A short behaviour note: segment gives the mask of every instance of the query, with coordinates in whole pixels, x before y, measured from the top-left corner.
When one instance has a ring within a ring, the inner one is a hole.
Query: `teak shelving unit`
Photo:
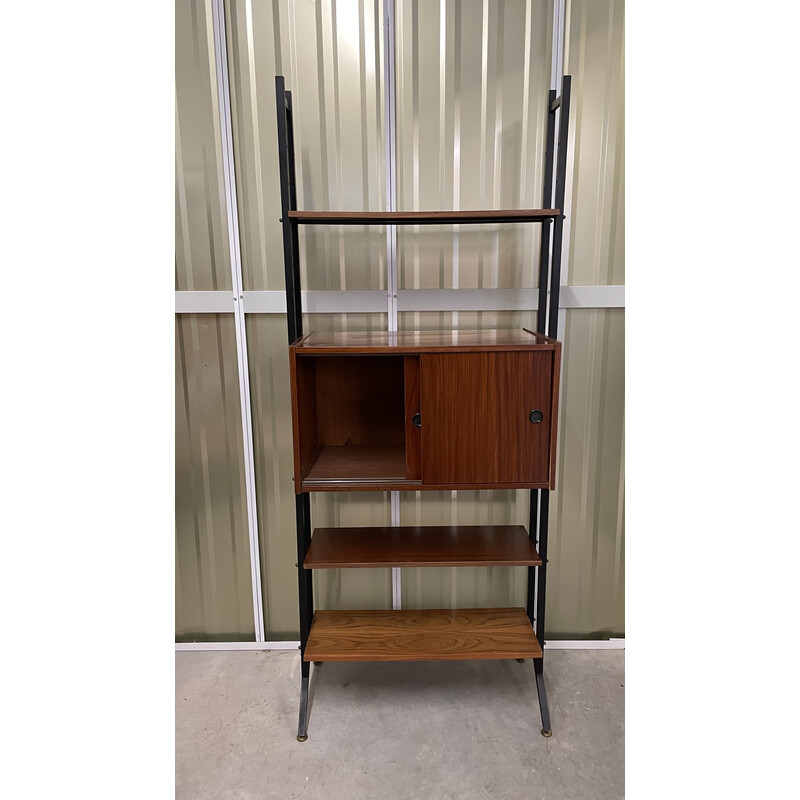
[[[514,210],[366,212],[298,211],[295,179],[292,102],[282,76],[276,76],[278,138],[292,400],[300,629],[302,664],[298,741],[306,741],[310,662],[330,661],[533,659],[544,736],[552,735],[543,675],[549,491],[554,488],[559,376],[561,349],[557,334],[567,143],[571,77],[564,76],[561,95],[549,91],[542,209]],[[431,332],[304,334],[302,326],[298,225],[492,224],[501,223],[542,223],[536,330],[435,331]],[[313,611],[312,576],[314,569],[383,567],[492,566],[528,566],[527,608]],[[489,488],[528,489],[531,493],[529,529],[516,525],[320,528],[311,533],[310,491],[376,491],[485,489]],[[557,108],[561,107],[557,160],[554,164]]]

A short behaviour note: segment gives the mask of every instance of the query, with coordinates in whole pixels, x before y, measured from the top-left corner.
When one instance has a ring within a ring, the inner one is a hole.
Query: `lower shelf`
[[[524,608],[495,608],[491,609],[437,609],[417,610],[317,611],[314,616],[304,657],[305,661],[400,661],[541,658],[542,652]]]

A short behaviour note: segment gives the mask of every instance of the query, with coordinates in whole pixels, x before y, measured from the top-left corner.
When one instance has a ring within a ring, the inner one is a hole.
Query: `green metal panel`
[[[385,209],[383,73],[383,33],[380,3],[363,0],[313,3],[281,0],[270,5],[237,1],[227,4],[229,63],[244,286],[249,290],[284,290],[284,273],[278,168],[274,76],[282,73],[292,94],[299,207],[308,210],[381,210]],[[298,638],[298,626],[294,495],[286,317],[251,314],[247,322],[262,581],[267,639]],[[386,288],[386,232],[380,227],[313,226],[299,229],[303,288],[365,290]],[[391,574],[389,570],[332,570],[315,575],[315,601],[320,608],[391,606]],[[390,524],[389,497],[381,492],[312,495],[313,526]],[[304,330],[387,330],[387,314],[304,314]]]
[[[397,162],[398,208],[406,210],[521,208],[541,208],[543,158],[552,28],[552,3],[543,2],[464,2],[420,3],[401,0],[397,6]],[[512,288],[537,286],[537,267],[531,254],[538,253],[540,227],[536,225],[459,226],[398,229],[399,288]]]
[[[565,57],[566,71],[573,75],[573,91],[568,171],[573,177],[567,202],[569,217],[569,285],[597,285],[624,284],[624,4],[621,0],[573,0],[570,5]]]
[[[210,1],[177,0],[175,30],[176,41],[175,54],[176,110],[175,155],[176,179],[176,241],[175,290],[230,290],[232,285],[219,136],[219,112],[213,50],[213,36]]]
[[[552,3],[543,2],[450,2],[424,4],[402,0],[397,7],[398,208],[415,209],[541,208],[546,105],[551,59]],[[538,286],[539,225],[466,226],[401,229],[398,238],[398,268],[400,288],[510,288]],[[526,569],[498,568],[407,569],[402,571],[402,603],[409,608],[525,605]],[[505,491],[401,493],[401,524],[528,524],[528,492]],[[399,329],[437,329],[514,328],[535,326],[535,312],[407,312],[399,315]]]
[[[181,641],[235,641],[255,639],[244,479],[242,436],[234,320],[232,315],[182,315],[176,316],[176,475],[175,494],[176,640]],[[176,2],[176,290],[223,290],[232,288],[219,141],[219,113],[214,65],[210,2]]]
[[[383,47],[380,2],[328,0],[318,3],[277,1],[271,5],[236,0],[228,5],[228,31],[233,125],[244,288],[248,290],[282,290],[284,286],[274,77],[281,73],[292,96],[299,208],[306,210],[383,210],[385,201],[383,99]],[[386,287],[385,230],[379,227],[305,226],[300,229],[301,272],[304,289],[377,289]]]
[[[233,315],[183,314],[176,317],[176,483],[175,487],[176,505],[176,640],[181,641],[232,641],[251,640],[255,638],[244,481],[244,466],[234,321]]]
[[[574,309],[566,311],[562,374],[557,489],[551,495],[551,532],[549,553],[547,631],[572,638],[583,635],[605,636],[624,634],[624,309]]]

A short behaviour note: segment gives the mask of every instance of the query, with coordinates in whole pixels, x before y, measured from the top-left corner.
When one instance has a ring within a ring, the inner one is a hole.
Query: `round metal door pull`
[[[543,419],[543,413],[538,410],[532,410],[529,415],[530,421],[535,424],[540,423]]]

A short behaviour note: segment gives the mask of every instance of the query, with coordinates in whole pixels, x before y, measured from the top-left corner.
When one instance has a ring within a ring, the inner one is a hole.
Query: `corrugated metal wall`
[[[548,575],[548,630],[572,637],[618,635],[625,631],[624,609],[624,309],[570,309],[561,313],[564,321],[559,338],[564,340],[557,490],[551,500],[553,532]],[[564,71],[573,76],[573,107],[568,167],[572,179],[568,184],[568,283],[572,285],[624,284],[624,4],[618,0],[572,0],[568,7]]]
[[[316,3],[276,2],[270,6],[239,1],[228,4],[228,40],[244,284],[246,290],[284,290],[283,248],[280,212],[274,77],[283,74],[293,102],[299,207],[306,209],[383,210],[385,203],[382,4],[358,0]],[[285,317],[250,314],[247,323],[265,619],[269,639],[298,638],[295,528],[286,328]],[[380,290],[386,286],[386,236],[383,228],[313,227],[300,229],[300,255],[304,289]],[[369,607],[391,599],[391,576],[387,570],[336,570],[317,575],[314,583],[318,607]],[[389,524],[389,496],[381,493],[348,493],[311,497],[314,525],[354,525]],[[305,314],[304,329],[386,329],[386,314]]]
[[[176,253],[175,276],[176,290],[230,290],[232,286],[219,137],[219,109],[214,72],[213,34],[210,1],[176,0],[176,37],[175,60],[176,104],[175,162],[176,170]]]
[[[546,100],[549,87],[552,31],[552,3],[543,2],[465,2],[421,3],[402,0],[397,4],[397,142],[398,208],[407,209],[531,208],[541,206]],[[400,288],[423,289],[536,287],[540,226],[491,225],[400,228],[398,238],[398,281]],[[493,567],[402,570],[402,601],[405,608],[525,605],[526,569]],[[509,491],[400,493],[401,524],[527,524],[528,493]],[[399,314],[399,329],[521,327],[535,325],[535,312],[407,312]]]
[[[245,290],[283,290],[283,274],[278,185],[274,76],[282,73],[293,95],[300,207],[308,209],[383,209],[385,200],[382,6],[369,0],[255,3],[235,0],[226,6],[242,264]],[[550,79],[552,2],[403,2],[396,11],[398,208],[536,207],[540,205],[544,103]],[[623,309],[567,310],[558,489],[554,496],[547,633],[570,636],[624,631],[623,602],[622,453]],[[566,70],[573,72],[574,117],[582,128],[570,149],[576,177],[571,187],[569,283],[623,283],[622,140],[622,4],[601,0],[571,5]],[[286,330],[283,315],[248,314],[247,327],[266,639],[297,638],[294,514]],[[398,281],[400,288],[534,287],[538,226],[398,230]],[[320,289],[381,289],[386,287],[385,231],[379,228],[332,227],[304,229],[300,249],[306,287]],[[495,569],[402,570],[403,604],[409,607],[524,604],[525,570]],[[527,523],[528,492],[400,493],[400,524],[462,522]],[[391,607],[391,573],[387,570],[340,570],[317,576],[317,601],[320,607]],[[323,494],[312,498],[314,525],[390,524],[389,495],[374,493]],[[518,327],[535,323],[533,312],[463,312],[399,314],[399,327]],[[306,328],[386,329],[387,314],[316,315],[306,316]],[[186,58],[209,52],[210,34],[196,21],[203,4],[178,19],[178,28],[194,25]],[[207,72],[177,72],[180,116],[182,94],[197,95]],[[193,260],[219,244],[200,228],[190,235]],[[207,86],[206,119],[216,114],[213,87]],[[208,164],[207,186],[218,186],[218,169]],[[185,280],[178,288],[225,288],[223,283],[194,285]],[[189,606],[200,608],[205,601],[195,594]],[[188,183],[178,162],[178,186]],[[181,127],[180,151],[190,147]],[[319,267],[305,276],[308,263]]]
[[[177,641],[212,640],[253,640],[254,624],[244,484],[244,468],[234,323],[233,315],[201,314],[182,314],[176,318],[176,635]]]
[[[255,638],[244,482],[243,449],[233,314],[183,314],[176,316],[176,476],[175,483],[176,525],[176,640],[251,640]],[[176,290],[230,290],[232,285],[222,178],[210,3],[179,0],[176,4]]]

